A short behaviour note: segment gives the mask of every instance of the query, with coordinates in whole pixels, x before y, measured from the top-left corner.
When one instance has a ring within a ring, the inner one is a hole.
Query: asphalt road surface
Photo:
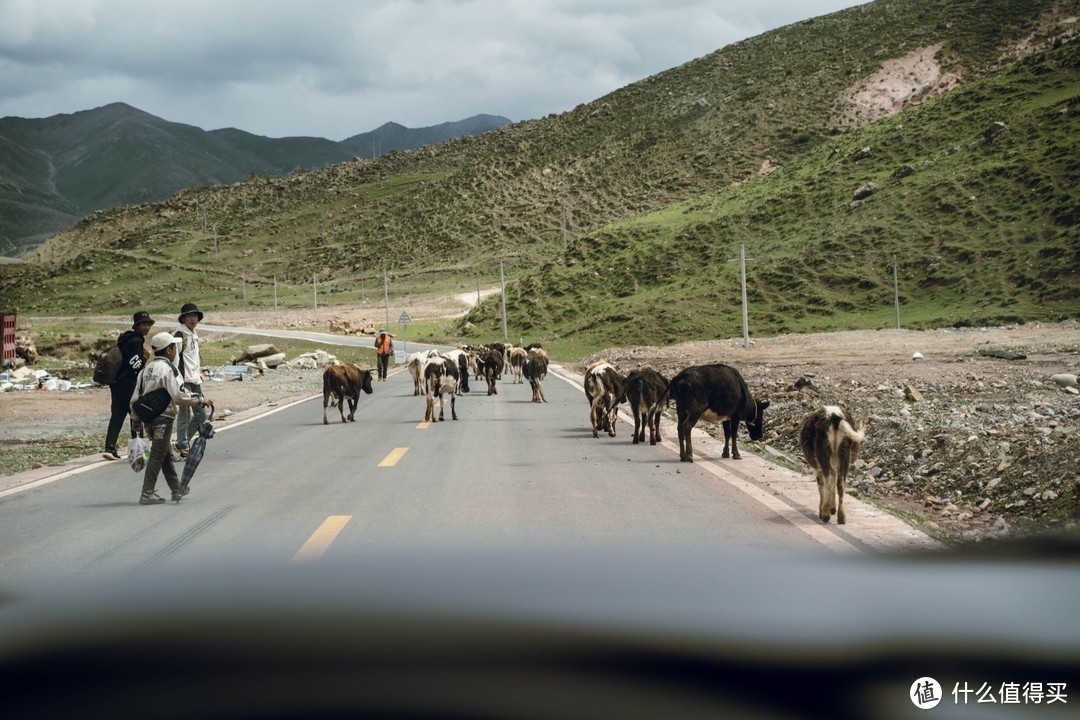
[[[424,398],[412,396],[411,378],[400,370],[360,399],[356,422],[342,424],[337,409],[329,408],[330,425],[323,425],[321,402],[311,398],[246,422],[225,426],[209,442],[188,497],[178,504],[138,506],[141,478],[124,463],[101,463],[63,480],[0,494],[0,591],[12,592],[80,580],[91,581],[222,563],[281,565],[366,553],[378,548],[508,547],[538,543],[593,547],[606,544],[715,545],[732,552],[741,549],[788,552],[836,549],[799,525],[822,531],[803,512],[793,520],[730,482],[720,482],[705,462],[682,464],[670,446],[631,445],[630,426],[620,422],[618,438],[592,438],[585,398],[576,383],[551,373],[544,384],[548,404],[531,404],[529,386],[503,378],[497,395],[487,397],[480,382],[455,402],[459,419],[424,424]],[[168,486],[159,478],[158,492],[168,498]],[[834,527],[824,535],[837,543]]]

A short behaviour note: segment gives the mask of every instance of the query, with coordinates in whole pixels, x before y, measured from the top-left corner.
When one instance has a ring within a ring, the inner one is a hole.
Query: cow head
[[[754,441],[759,441],[763,437],[764,431],[764,411],[771,403],[767,400],[763,400],[755,403],[756,407],[755,416],[753,421],[747,421],[746,424],[750,439]]]
[[[361,388],[365,394],[373,394],[372,379],[372,372],[369,370],[360,370],[361,380]]]

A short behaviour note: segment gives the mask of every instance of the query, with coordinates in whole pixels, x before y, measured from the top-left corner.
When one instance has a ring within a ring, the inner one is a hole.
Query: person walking
[[[182,388],[194,397],[202,397],[202,377],[199,338],[195,328],[204,316],[195,303],[187,303],[182,306],[178,319],[179,327],[173,336],[182,339],[177,364],[181,376]],[[186,459],[190,440],[197,436],[199,428],[206,419],[206,414],[201,405],[190,406],[180,405],[176,420],[176,447],[180,459]]]
[[[385,381],[387,377],[389,359],[393,351],[393,346],[392,337],[383,328],[379,333],[375,340],[374,345],[377,356],[377,368],[378,372],[377,376],[379,381]]]
[[[109,460],[121,460],[117,445],[120,432],[129,415],[129,402],[139,374],[143,368],[146,360],[144,341],[155,321],[146,311],[139,311],[133,314],[133,326],[118,337],[117,344],[121,350],[123,359],[121,367],[114,382],[110,385],[111,401],[111,414],[106,436],[103,457]],[[130,425],[130,437],[135,438],[141,423],[133,420]]]
[[[165,499],[156,494],[156,485],[159,473],[163,473],[167,484],[172,492],[172,500],[177,501],[187,492],[181,490],[180,482],[171,453],[172,430],[178,407],[207,406],[213,408],[213,401],[203,396],[194,397],[181,387],[180,373],[175,365],[183,340],[167,332],[160,332],[153,336],[150,345],[155,355],[140,374],[129,401],[129,412],[135,417],[134,404],[142,395],[164,387],[172,400],[160,415],[149,423],[146,430],[151,442],[150,454],[145,468],[139,504],[148,505],[165,503]]]

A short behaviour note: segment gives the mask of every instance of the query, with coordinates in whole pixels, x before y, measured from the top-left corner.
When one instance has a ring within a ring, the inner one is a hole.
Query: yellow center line
[[[378,464],[378,467],[394,467],[400,459],[405,455],[409,448],[396,448]]]
[[[337,536],[352,516],[341,515],[339,516],[329,516],[296,553],[290,562],[294,563],[313,562],[318,560]]]
[[[416,426],[417,429],[424,429],[428,428],[431,424],[431,421],[423,421]]]

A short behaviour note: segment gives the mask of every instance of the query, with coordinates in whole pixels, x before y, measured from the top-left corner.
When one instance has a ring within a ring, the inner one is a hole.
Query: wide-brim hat
[[[155,334],[150,341],[151,348],[156,352],[166,349],[171,344],[175,344],[179,345],[183,343],[183,337],[176,337],[171,333],[166,331]]]
[[[178,320],[178,322],[183,322],[183,317],[186,315],[193,314],[197,315],[200,322],[201,322],[204,316],[203,312],[199,310],[195,303],[187,303],[182,306]]]
[[[133,314],[133,326],[145,323],[154,324],[155,320],[145,311],[139,311]]]

